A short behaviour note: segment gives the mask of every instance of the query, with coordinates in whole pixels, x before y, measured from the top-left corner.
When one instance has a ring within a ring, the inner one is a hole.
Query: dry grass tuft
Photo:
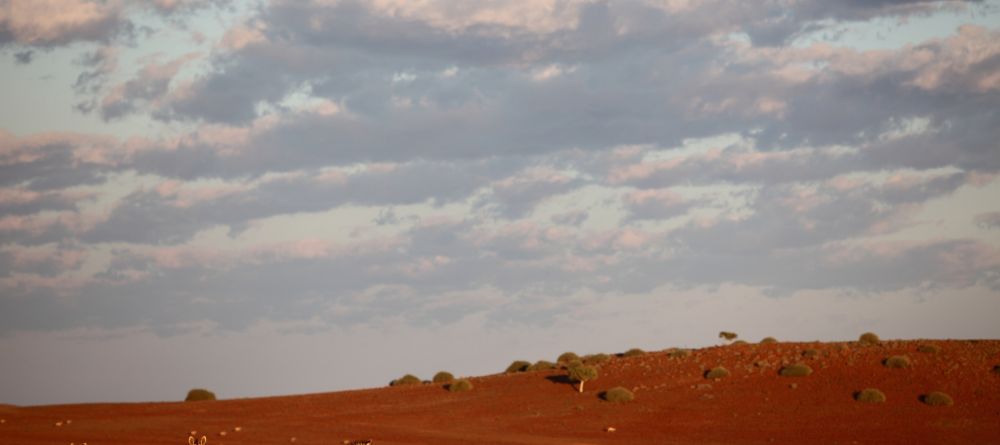
[[[464,392],[473,389],[473,386],[469,380],[465,379],[460,379],[452,382],[448,385],[448,391],[453,392]]]
[[[923,353],[936,354],[940,352],[941,350],[939,346],[931,344],[926,344],[917,346],[917,351]]]
[[[760,342],[760,344],[769,344],[778,343],[778,341],[776,338],[768,336],[768,337],[763,338]]]
[[[626,402],[634,400],[634,394],[628,389],[619,386],[610,389],[604,392],[600,395],[603,400],[611,402],[620,403]]]
[[[913,365],[910,360],[907,356],[892,356],[883,360],[883,365],[888,368],[893,369],[904,369],[909,368]]]
[[[402,377],[391,382],[389,386],[412,385],[417,385],[422,384],[422,381],[417,377],[411,374],[407,374]]]
[[[801,363],[790,365],[782,367],[779,372],[779,375],[786,377],[802,377],[810,375],[813,371],[812,368],[805,364]]]
[[[950,406],[954,404],[953,399],[949,395],[942,392],[935,391],[921,396],[921,401],[926,404],[930,406]]]
[[[512,373],[523,372],[527,371],[532,364],[530,362],[521,360],[517,360],[513,362],[506,368],[505,373]]]
[[[871,403],[881,403],[886,401],[886,397],[884,393],[879,390],[875,388],[867,388],[854,394],[854,399],[860,402]]]
[[[721,366],[710,369],[703,374],[706,379],[718,379],[730,376],[730,372],[725,368]]]
[[[216,400],[216,395],[212,392],[208,390],[200,388],[190,389],[185,399],[186,402],[201,401]]]
[[[454,376],[450,373],[445,371],[441,371],[433,375],[432,382],[436,384],[441,384],[450,382],[454,380]]]
[[[875,333],[867,332],[862,334],[859,338],[859,342],[863,344],[876,344],[880,343],[880,339]]]

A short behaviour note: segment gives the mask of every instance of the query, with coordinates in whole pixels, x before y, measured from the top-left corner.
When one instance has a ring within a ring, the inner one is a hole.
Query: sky
[[[719,330],[735,331],[745,340],[838,341],[872,330],[884,338],[1000,338],[1000,1],[852,0],[489,0],[465,2],[442,0],[0,0],[0,377],[0,403],[24,405],[92,402],[180,400],[190,388],[207,387],[223,399],[379,387],[408,372],[427,378],[442,369],[462,376],[501,372],[513,359],[551,360],[564,351],[587,353],[717,345]]]

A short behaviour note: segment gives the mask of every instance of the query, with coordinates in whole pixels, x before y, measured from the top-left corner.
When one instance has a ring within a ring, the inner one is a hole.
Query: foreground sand
[[[383,388],[312,395],[183,403],[93,404],[28,407],[0,406],[0,444],[186,444],[190,430],[209,435],[209,445],[289,444],[340,444],[343,439],[373,438],[376,444],[747,444],[770,443],[862,444],[875,443],[943,444],[1000,444],[1000,375],[992,370],[1000,361],[1000,340],[980,341],[890,341],[870,346],[853,343],[789,343],[723,346],[696,350],[686,358],[671,358],[664,352],[651,352],[639,357],[615,358],[600,365],[600,378],[587,384],[583,394],[559,378],[565,371],[547,371],[471,378],[476,389],[466,393],[450,393],[435,385]],[[616,385],[634,389],[636,400],[622,405],[602,401],[597,394]],[[806,378],[778,377],[782,363],[806,362],[815,372]],[[889,400],[878,405],[853,401],[853,392],[870,387],[881,389]],[[930,407],[918,398],[929,391],[942,391],[954,397],[953,407]],[[880,363],[886,356],[905,354],[914,362],[910,369],[888,369]],[[702,377],[704,370],[721,364],[733,374],[725,379],[709,381]],[[936,344],[942,350],[935,354],[916,351],[919,344]],[[805,349],[816,349],[816,357],[802,357]]]

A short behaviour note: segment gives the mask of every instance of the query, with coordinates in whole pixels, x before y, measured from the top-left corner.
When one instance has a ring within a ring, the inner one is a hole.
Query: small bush
[[[643,355],[647,352],[639,348],[632,348],[622,354],[623,357],[631,357]]]
[[[738,334],[731,332],[725,331],[721,331],[719,334],[719,338],[722,338],[728,341],[732,341],[738,337]]]
[[[862,334],[859,338],[859,342],[865,344],[877,344],[880,342],[880,338],[876,334],[869,332],[867,332]]]
[[[735,345],[745,345],[749,343],[743,340],[737,340],[733,342],[730,344]]]
[[[458,379],[448,384],[448,391],[453,392],[464,392],[473,389],[473,386],[469,380],[465,379]]]
[[[773,338],[775,337],[764,337],[760,342],[760,344],[769,344],[778,343],[777,339]]]
[[[565,352],[557,358],[557,363],[566,363],[570,362],[574,360],[579,360],[580,358],[578,355],[572,352]]]
[[[432,382],[436,384],[441,384],[450,382],[454,380],[454,376],[450,373],[445,371],[441,371],[433,375]]]
[[[526,361],[521,360],[517,360],[513,362],[506,368],[505,373],[510,373],[525,372],[531,365],[531,363]]]
[[[634,394],[626,388],[618,386],[620,387],[615,387],[601,393],[601,398],[606,401],[618,403],[626,402],[634,400]]]
[[[903,369],[911,367],[911,363],[910,359],[906,356],[892,356],[883,360],[883,365],[888,368],[895,369]]]
[[[611,358],[608,354],[599,353],[595,354],[587,355],[582,358],[582,362],[585,364],[591,365],[603,363]]]
[[[860,402],[871,403],[881,403],[886,401],[886,397],[884,393],[877,389],[873,388],[868,388],[858,392],[854,396],[855,400]]]
[[[730,372],[725,368],[721,366],[719,366],[705,372],[703,376],[707,379],[717,379],[726,377],[730,376]]]
[[[810,375],[814,371],[808,365],[800,363],[795,364],[782,367],[779,372],[779,375],[786,377],[802,377]]]
[[[543,360],[539,360],[534,364],[527,368],[527,371],[536,371],[556,369],[557,365],[551,362]]]
[[[921,401],[926,404],[932,406],[949,406],[954,404],[953,399],[947,394],[940,392],[935,391],[924,395],[921,397]]]
[[[673,348],[667,352],[668,357],[673,358],[683,358],[691,356],[691,351],[687,349]]]
[[[216,400],[216,395],[212,392],[208,390],[199,388],[189,390],[185,399],[186,402],[199,401]]]
[[[423,383],[419,378],[411,374],[407,374],[402,377],[391,382],[390,386],[411,385],[418,385]]]
[[[937,354],[941,350],[939,346],[931,344],[925,344],[917,346],[917,351],[923,353]]]
[[[803,350],[801,355],[804,357],[810,358],[819,355],[819,351],[815,349],[807,349]]]

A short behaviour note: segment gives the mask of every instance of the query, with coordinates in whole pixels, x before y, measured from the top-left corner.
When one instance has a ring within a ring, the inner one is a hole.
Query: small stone
[[[792,383],[788,386],[792,389],[797,389],[798,386],[797,383]]]
[[[72,420],[66,420],[65,423],[66,424],[68,425],[72,423]]]
[[[291,437],[290,440],[290,442],[294,443],[295,441],[296,443],[296,437]]]
[[[61,421],[57,421],[55,424],[56,427],[61,427],[63,424],[63,422]]]
[[[221,431],[217,434],[219,434],[219,436],[223,436],[223,437],[227,435],[227,432],[225,431]]]
[[[609,433],[615,432],[616,430],[616,428],[612,427],[608,426],[610,427],[606,427],[605,431]]]
[[[236,432],[240,432],[242,429],[242,427],[238,426],[237,426],[233,428],[233,431]]]

